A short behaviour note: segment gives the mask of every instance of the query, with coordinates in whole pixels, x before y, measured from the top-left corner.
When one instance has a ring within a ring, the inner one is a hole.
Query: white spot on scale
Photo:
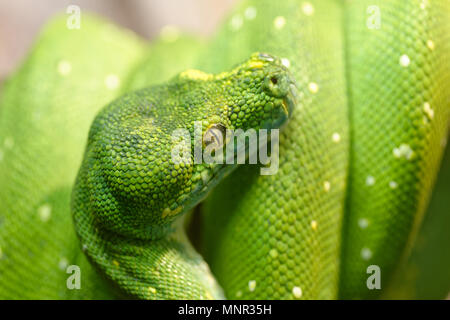
[[[317,230],[317,228],[318,224],[316,220],[312,220],[310,224],[313,231],[314,229],[314,231]]]
[[[328,181],[324,181],[323,187],[324,185],[324,190],[327,192],[330,190],[331,186],[330,182]]]
[[[404,54],[400,57],[399,61],[400,65],[404,67],[408,67],[410,64],[410,57],[409,59],[408,55]]]
[[[256,16],[257,15],[257,11],[255,7],[250,6],[250,7],[247,8],[244,13],[245,18],[249,20],[253,20]]]
[[[390,181],[389,183],[389,187],[392,189],[396,189],[398,186],[398,184],[394,181]]]
[[[281,62],[286,68],[289,68],[290,67],[290,63],[289,59],[285,58],[283,58],[282,57]]]
[[[292,291],[293,296],[297,299],[300,299],[302,296],[302,289],[299,287],[298,286],[294,286],[292,290]]]
[[[112,90],[116,89],[118,88],[120,84],[120,80],[118,76],[115,74],[110,74],[105,77],[105,81],[104,82],[107,89]]]
[[[367,176],[366,180],[366,184],[367,186],[371,186],[375,184],[375,179],[374,177],[369,175],[370,176]]]
[[[422,0],[420,6],[421,9],[424,10],[425,10],[428,4],[428,0]]]
[[[427,47],[431,50],[434,50],[435,46],[434,42],[431,40],[427,40],[426,45],[427,43]]]
[[[242,296],[242,290],[241,292],[240,290],[236,292],[236,297],[239,298]]]
[[[248,283],[249,291],[252,292],[255,290],[256,286],[256,281],[254,280],[250,280]]]
[[[430,103],[429,102],[425,102],[423,106],[423,110],[427,116],[430,120],[434,118],[434,111],[431,107]]]
[[[4,141],[4,147],[7,149],[12,149],[14,145],[14,141],[12,137],[6,137]]]
[[[38,214],[41,220],[41,221],[46,222],[50,219],[51,215],[51,206],[47,204],[45,204],[38,208]]]
[[[361,252],[361,256],[363,260],[369,260],[372,256],[372,252],[369,248],[363,247],[365,248],[362,248]]]
[[[410,146],[407,144],[401,144],[398,148],[394,148],[393,151],[393,153],[394,157],[398,158],[402,158],[402,157],[408,160],[410,160],[412,157],[414,153]]]
[[[333,142],[337,143],[340,142],[341,138],[340,134],[338,133],[333,133],[332,138]]]
[[[318,85],[317,84],[317,83],[312,82],[308,84],[308,88],[311,93],[317,93],[319,89]]]
[[[71,73],[72,68],[71,63],[66,60],[62,60],[58,63],[57,68],[57,70],[60,75],[65,76],[66,76]]]
[[[306,2],[302,4],[302,10],[305,15],[310,16],[314,14],[314,8],[312,4],[308,2]]]
[[[369,223],[369,222],[366,218],[362,218],[358,220],[358,226],[362,229],[364,229],[368,227]]]
[[[230,25],[231,29],[235,31],[239,30],[242,27],[243,23],[243,19],[241,15],[237,14],[231,18]]]
[[[285,18],[282,16],[277,16],[274,20],[273,24],[276,29],[281,29],[285,26],[286,22]]]
[[[67,267],[69,263],[67,259],[68,258],[62,257],[59,262],[58,265],[61,270],[65,270]]]

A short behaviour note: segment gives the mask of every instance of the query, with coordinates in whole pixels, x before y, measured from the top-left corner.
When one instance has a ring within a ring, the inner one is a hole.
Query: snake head
[[[249,60],[228,73],[218,75],[218,78],[225,77],[227,85],[234,89],[229,91],[233,99],[227,114],[230,120],[232,129],[239,128],[245,130],[250,128],[257,129],[266,128],[264,129],[278,128],[283,125],[292,114],[296,104],[297,88],[293,77],[280,58],[263,53],[253,53]]]
[[[225,174],[237,167],[225,160],[209,162],[205,160],[205,153],[216,156],[220,153],[219,148],[229,146],[230,140],[217,141],[229,130],[242,130],[277,129],[285,123],[293,111],[296,93],[294,80],[287,69],[278,58],[265,54],[255,53],[248,60],[230,71],[214,75],[195,70],[186,70],[167,83],[126,94],[103,109],[94,121],[90,132],[87,150],[79,180],[84,182],[91,201],[90,207],[99,226],[124,235],[145,239],[161,237],[176,217],[196,205]],[[245,143],[241,152],[248,156],[252,147]]]

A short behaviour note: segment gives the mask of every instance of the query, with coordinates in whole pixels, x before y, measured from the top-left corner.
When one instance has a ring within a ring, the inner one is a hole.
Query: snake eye
[[[226,131],[226,127],[223,125],[219,123],[220,124],[213,124],[208,127],[203,137],[203,144],[205,147],[211,145],[214,149],[218,149],[224,145]]]
[[[288,81],[285,76],[278,74],[273,74],[275,75],[270,75],[268,76],[264,79],[263,88],[265,92],[272,96],[280,98],[285,96],[287,94],[288,90]]]

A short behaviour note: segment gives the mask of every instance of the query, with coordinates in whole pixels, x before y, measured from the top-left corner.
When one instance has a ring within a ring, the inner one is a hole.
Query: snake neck
[[[131,298],[146,299],[223,299],[224,295],[211,273],[208,266],[192,247],[187,239],[183,226],[183,218],[177,219],[173,224],[154,230],[154,238],[142,239],[125,236],[103,228],[95,221],[95,217],[84,192],[80,192],[85,185],[83,178],[83,168],[74,189],[72,201],[74,225],[83,251],[91,263],[104,279],[118,289],[118,295]]]

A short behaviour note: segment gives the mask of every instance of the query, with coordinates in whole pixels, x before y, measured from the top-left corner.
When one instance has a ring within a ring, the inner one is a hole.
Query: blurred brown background
[[[224,15],[237,0],[71,0],[0,0],[0,81],[18,65],[44,23],[53,15],[60,12],[64,13],[69,5],[78,5],[82,12],[94,12],[110,19],[118,24],[131,29],[147,39],[153,39],[162,27],[169,24],[178,26],[184,30],[204,35],[211,34]]]

